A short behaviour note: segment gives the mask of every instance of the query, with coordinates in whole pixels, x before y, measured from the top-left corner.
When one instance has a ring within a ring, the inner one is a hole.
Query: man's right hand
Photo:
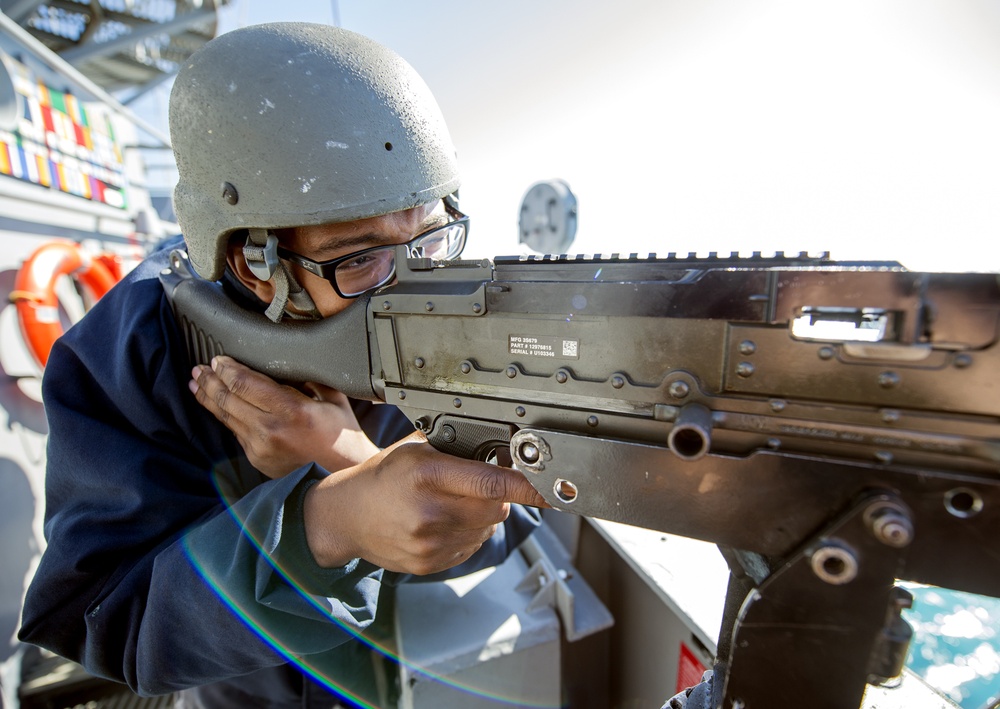
[[[234,433],[252,465],[268,477],[277,478],[313,461],[331,472],[362,462],[380,450],[363,432],[346,396],[336,390],[309,382],[302,386],[311,396],[251,369],[228,357],[213,357],[211,367],[195,366],[189,386],[198,402]]]
[[[519,471],[482,462],[461,459],[436,451],[418,431],[363,463],[332,474],[311,488],[305,499],[304,515],[307,541],[319,565],[333,568],[359,557],[388,570],[423,575],[448,569],[468,559],[488,540],[508,516],[510,503],[549,507]]]

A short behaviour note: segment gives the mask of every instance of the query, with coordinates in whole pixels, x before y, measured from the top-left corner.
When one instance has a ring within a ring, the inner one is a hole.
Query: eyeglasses
[[[374,247],[322,262],[312,260],[279,246],[276,251],[280,257],[298,264],[312,273],[325,279],[331,283],[339,296],[346,299],[354,298],[388,283],[394,278],[396,245]],[[418,235],[404,244],[410,258],[428,258],[439,261],[457,258],[464,249],[469,227],[469,217],[448,206],[447,211],[456,219]]]

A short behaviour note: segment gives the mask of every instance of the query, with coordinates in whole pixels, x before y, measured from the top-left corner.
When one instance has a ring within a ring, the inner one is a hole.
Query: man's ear
[[[264,304],[270,304],[276,294],[273,280],[263,281],[257,278],[250,270],[243,253],[244,237],[230,240],[227,249],[227,264],[240,282],[260,299]]]

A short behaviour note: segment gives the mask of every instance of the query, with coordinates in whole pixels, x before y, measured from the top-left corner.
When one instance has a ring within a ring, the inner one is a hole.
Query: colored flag
[[[35,159],[38,177],[37,182],[47,187],[52,185],[52,173],[49,160],[44,156],[40,154],[35,154]]]

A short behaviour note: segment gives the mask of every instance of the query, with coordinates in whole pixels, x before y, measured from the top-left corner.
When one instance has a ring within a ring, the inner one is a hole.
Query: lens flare
[[[213,483],[229,515],[258,553],[297,595],[350,637],[392,663],[407,667],[412,673],[448,686],[458,692],[495,702],[499,705],[515,706],[536,709],[560,709],[558,704],[529,702],[519,698],[488,692],[441,675],[429,669],[409,662],[395,652],[394,648],[364,634],[357,628],[333,616],[321,600],[308,592],[266,551],[264,540],[256,538],[234,506],[234,502],[223,493],[225,476],[217,468],[213,476]],[[363,697],[347,686],[343,677],[335,677],[336,668],[324,667],[323,659],[328,653],[305,656],[297,655],[284,645],[273,630],[269,630],[262,618],[254,612],[254,608],[229,594],[214,576],[211,569],[199,557],[198,551],[190,542],[188,535],[182,541],[186,556],[198,574],[228,608],[237,617],[273,650],[326,690],[365,709],[383,709],[370,697]]]

